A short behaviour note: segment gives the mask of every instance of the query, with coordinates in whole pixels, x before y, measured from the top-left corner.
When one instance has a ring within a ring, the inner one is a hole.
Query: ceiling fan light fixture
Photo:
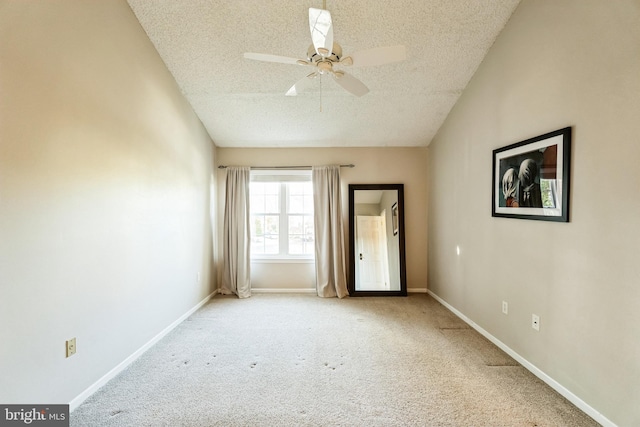
[[[317,65],[319,71],[323,74],[326,72],[330,72],[333,70],[332,63],[333,62],[327,61],[319,61]]]

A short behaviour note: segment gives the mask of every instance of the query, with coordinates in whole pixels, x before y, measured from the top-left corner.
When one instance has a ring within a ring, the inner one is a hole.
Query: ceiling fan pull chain
[[[322,112],[322,74],[320,74],[320,79],[319,77],[320,83],[320,112]]]

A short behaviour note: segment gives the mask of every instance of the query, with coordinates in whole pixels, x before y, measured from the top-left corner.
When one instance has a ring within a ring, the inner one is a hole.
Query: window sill
[[[306,264],[310,264],[315,262],[315,258],[251,258],[250,262],[260,264],[299,264],[297,263]]]

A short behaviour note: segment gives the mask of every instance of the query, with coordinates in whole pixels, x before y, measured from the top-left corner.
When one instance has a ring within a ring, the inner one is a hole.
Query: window
[[[556,179],[540,179],[540,184],[542,204],[542,208],[556,208],[558,205],[556,201],[557,197],[556,190]]]
[[[251,225],[251,257],[255,259],[312,259],[314,254],[313,193],[310,171],[252,171],[250,189],[251,198],[250,203]]]

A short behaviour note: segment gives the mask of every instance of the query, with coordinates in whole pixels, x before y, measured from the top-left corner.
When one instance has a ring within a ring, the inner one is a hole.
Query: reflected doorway
[[[388,269],[389,260],[387,247],[386,228],[386,216],[384,210],[381,215],[356,215],[356,252],[359,256],[356,260],[356,290],[390,290],[389,267]]]

